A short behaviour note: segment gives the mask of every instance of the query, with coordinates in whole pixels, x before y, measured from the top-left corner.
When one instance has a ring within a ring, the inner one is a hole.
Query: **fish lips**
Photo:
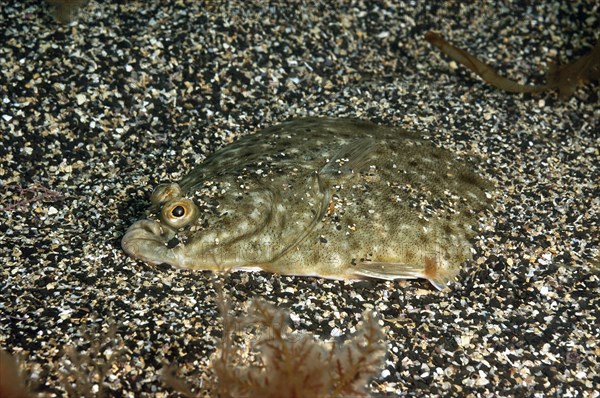
[[[121,241],[121,245],[124,251],[132,258],[140,259],[153,265],[164,263],[168,263],[176,266],[178,258],[177,254],[171,249],[167,247],[167,242],[176,234],[171,229],[151,220],[139,220],[132,225],[126,232]]]

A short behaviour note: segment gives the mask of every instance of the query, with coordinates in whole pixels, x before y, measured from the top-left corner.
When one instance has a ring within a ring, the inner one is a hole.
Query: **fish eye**
[[[156,205],[160,205],[168,201],[181,195],[181,190],[180,186],[176,183],[167,183],[158,185],[154,190],[151,196],[151,203]]]
[[[186,213],[186,211],[184,207],[180,205],[178,205],[171,210],[171,215],[175,218],[179,218],[183,217]]]
[[[178,198],[177,199],[173,199],[165,203],[161,211],[161,221],[173,228],[177,229],[185,226],[194,221],[198,217],[199,212],[195,204],[190,199]]]

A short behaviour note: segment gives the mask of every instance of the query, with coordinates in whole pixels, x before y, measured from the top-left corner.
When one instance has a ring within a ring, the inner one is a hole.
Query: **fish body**
[[[436,288],[443,289],[454,279],[464,261],[471,258],[471,243],[476,215],[488,202],[485,192],[487,184],[452,154],[401,128],[382,126],[360,120],[332,118],[303,118],[286,122],[244,137],[214,153],[178,183],[160,184],[152,194],[149,218],[133,224],[122,239],[122,246],[129,255],[153,264],[166,263],[179,268],[206,270],[260,270],[287,275],[304,275],[335,279],[359,279],[367,277],[391,280],[396,279],[428,278]]]

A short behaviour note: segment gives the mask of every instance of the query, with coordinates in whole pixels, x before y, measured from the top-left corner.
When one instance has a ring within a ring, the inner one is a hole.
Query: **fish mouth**
[[[174,250],[167,247],[167,243],[175,233],[168,228],[164,228],[159,223],[149,220],[139,220],[130,226],[121,240],[121,245],[124,251],[132,258],[140,259],[153,265],[163,263],[167,263],[176,266],[179,259]]]

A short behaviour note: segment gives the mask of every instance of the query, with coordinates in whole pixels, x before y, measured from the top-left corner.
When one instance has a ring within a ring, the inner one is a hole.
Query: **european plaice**
[[[426,278],[438,289],[446,288],[458,273],[462,264],[472,256],[470,242],[479,212],[487,206],[487,182],[471,171],[465,162],[449,151],[437,147],[418,135],[397,127],[387,127],[360,120],[333,118],[302,118],[286,122],[244,137],[214,153],[178,183],[161,184],[153,192],[148,217],[133,224],[122,239],[122,247],[130,256],[152,264],[166,263],[179,268],[217,271],[238,270],[260,270],[287,275],[301,275],[337,279],[379,278],[388,280]]]

